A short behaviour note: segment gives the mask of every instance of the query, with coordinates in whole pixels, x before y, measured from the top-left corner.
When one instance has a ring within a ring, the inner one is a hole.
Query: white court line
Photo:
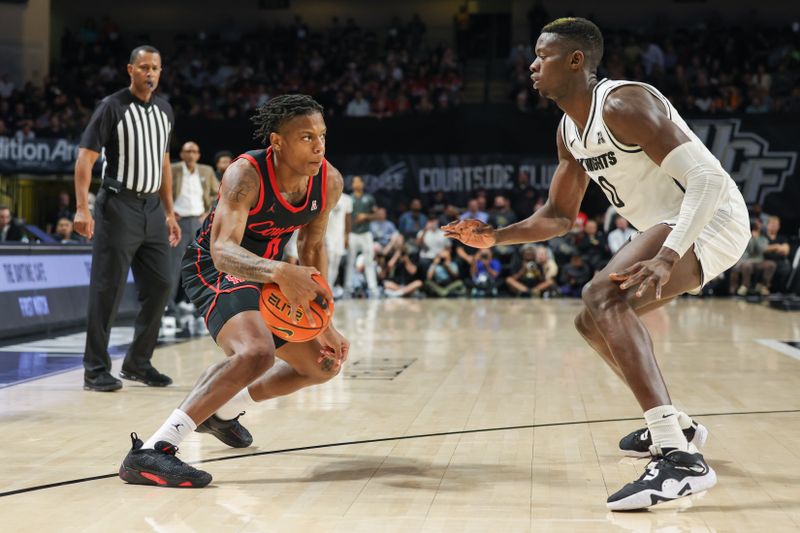
[[[786,355],[796,360],[800,361],[800,349],[795,348],[783,342],[777,341],[773,339],[756,339],[757,342],[765,346],[769,347]]]
[[[42,339],[30,342],[10,345],[0,347],[0,352],[27,352],[50,353],[70,353],[83,354],[85,345],[85,332],[65,335],[49,339]],[[134,331],[133,327],[122,326],[113,328],[110,335],[109,346],[119,346],[129,344],[132,342]]]

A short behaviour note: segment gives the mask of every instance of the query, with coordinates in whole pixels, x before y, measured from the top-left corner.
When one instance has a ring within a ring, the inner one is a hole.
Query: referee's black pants
[[[128,350],[123,365],[124,370],[142,374],[150,365],[166,303],[170,293],[170,249],[164,211],[158,194],[142,195],[126,190],[117,193],[101,188],[95,203],[95,226],[94,230],[86,347],[84,355],[84,365],[87,376],[92,377],[111,370],[111,362],[108,350],[110,332],[126,283],[129,267],[132,269],[141,307],[135,321],[134,339]]]

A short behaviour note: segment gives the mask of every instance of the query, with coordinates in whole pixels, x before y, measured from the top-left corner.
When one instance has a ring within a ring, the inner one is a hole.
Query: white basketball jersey
[[[664,106],[668,118],[680,128],[692,142],[706,149],[668,100],[656,89],[648,84],[632,81],[603,79],[594,87],[591,106],[585,130],[582,135],[575,123],[565,114],[560,125],[564,142],[568,150],[589,175],[601,188],[620,214],[639,230],[643,231],[664,221],[673,220],[678,216],[686,187],[685,180],[671,176],[654,163],[638,145],[626,145],[615,138],[603,120],[603,109],[606,98],[611,91],[623,85],[639,85],[655,96]],[[722,194],[722,198],[740,194],[733,180],[728,175],[727,194]]]

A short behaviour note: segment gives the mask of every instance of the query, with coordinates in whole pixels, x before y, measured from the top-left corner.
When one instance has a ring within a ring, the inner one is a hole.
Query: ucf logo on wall
[[[798,152],[792,151],[771,151],[769,143],[764,137],[751,131],[742,131],[740,119],[694,120],[690,122],[691,127],[701,140],[721,162],[724,169],[729,173],[739,186],[747,204],[763,203],[767,194],[784,191],[787,178],[794,174]]]

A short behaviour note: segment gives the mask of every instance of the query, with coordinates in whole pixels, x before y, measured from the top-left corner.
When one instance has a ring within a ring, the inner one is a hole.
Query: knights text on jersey
[[[305,201],[300,205],[292,205],[280,194],[273,164],[271,147],[266,150],[251,151],[241,155],[236,159],[244,159],[254,166],[260,178],[260,189],[258,202],[250,211],[246,223],[246,227],[240,246],[251,252],[267,259],[280,259],[283,253],[283,249],[294,232],[309,223],[325,209],[327,172],[327,161],[323,160],[319,173],[315,176],[310,176]],[[211,229],[214,222],[217,200],[214,204],[195,241],[190,247],[201,252],[209,253]]]
[[[565,146],[576,160],[599,186],[617,211],[639,230],[643,231],[665,220],[673,219],[678,215],[683,199],[686,183],[669,175],[651,160],[642,150],[640,146],[624,144],[615,138],[603,120],[603,108],[608,94],[623,85],[635,85],[644,88],[663,104],[667,117],[681,129],[693,143],[707,149],[667,99],[655,87],[639,82],[603,79],[594,86],[590,111],[585,129],[582,133],[566,113],[559,125]],[[731,193],[737,189],[734,181],[729,176],[727,186]]]

